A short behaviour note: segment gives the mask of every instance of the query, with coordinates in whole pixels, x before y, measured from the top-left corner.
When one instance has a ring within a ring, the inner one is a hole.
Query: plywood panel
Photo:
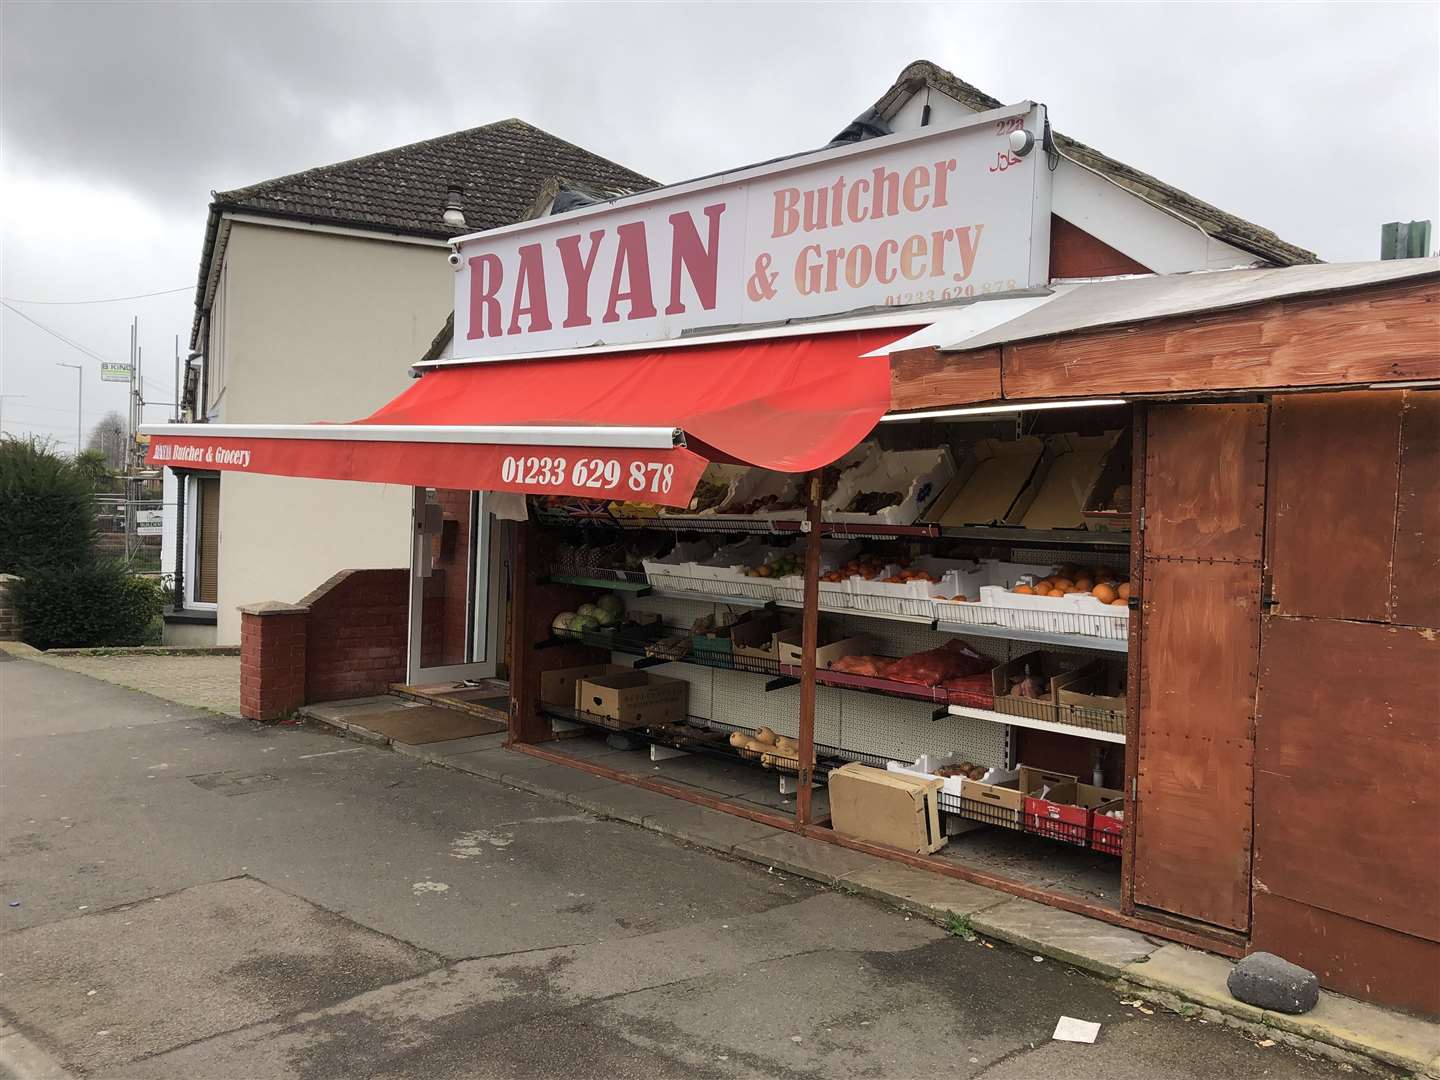
[[[1138,761],[1137,830],[1134,863],[1134,895],[1136,903],[1235,930],[1245,930],[1249,922],[1254,692],[1258,645],[1259,567],[1246,563],[1152,561],[1147,557],[1142,592],[1144,633]]]
[[[1147,267],[1057,215],[1051,215],[1049,275],[1051,279],[1098,277],[1153,273]]]
[[[1373,382],[1440,378],[1440,285],[1429,280],[1307,299],[1293,300],[1092,333],[1017,343],[1004,348],[1004,384],[1007,398],[1087,397],[1183,391],[1367,384]]]
[[[1145,514],[1146,557],[1261,560],[1265,488],[1265,406],[1256,404],[1191,406],[1151,406],[1149,412]]]
[[[1402,391],[1311,394],[1277,398],[1273,405],[1271,452],[1273,457],[1272,526],[1269,561],[1275,614],[1386,621],[1391,613],[1391,579],[1398,484]]]
[[[907,410],[993,401],[1002,397],[1000,348],[945,354],[934,348],[923,348],[891,353],[892,410]]]
[[[1256,747],[1255,888],[1435,942],[1440,940],[1440,684],[1440,641],[1429,631],[1370,623],[1269,617],[1263,627]]]
[[[1402,421],[1398,510],[1393,562],[1391,615],[1394,622],[1440,628],[1440,391],[1407,391]]]
[[[1351,996],[1432,1015],[1440,1014],[1440,944],[1410,936],[1267,893],[1257,892],[1254,897],[1253,948],[1272,952],[1315,972],[1324,987]]]

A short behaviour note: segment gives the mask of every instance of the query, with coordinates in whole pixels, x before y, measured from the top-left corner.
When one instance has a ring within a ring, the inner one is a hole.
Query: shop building
[[[350,419],[398,393],[409,382],[408,365],[425,350],[450,313],[449,237],[542,214],[561,188],[575,186],[612,192],[647,189],[654,181],[518,120],[507,120],[214,195],[209,211],[197,286],[185,391],[187,419],[197,422],[232,423]],[[176,602],[166,616],[167,642],[234,645],[239,641],[238,604],[273,596],[299,595],[340,569],[395,566],[407,560],[409,493],[400,488],[197,471],[181,475],[165,470],[165,568],[176,580]]]
[[[301,601],[249,607],[242,619],[243,701],[255,717],[390,689],[505,719],[512,749],[1228,955],[1266,948],[1313,969],[1337,992],[1440,1014],[1440,854],[1435,777],[1440,770],[1440,260],[1329,265],[1198,202],[1172,216],[1153,182],[1052,134],[1043,105],[969,100],[929,65],[913,66],[864,123],[877,137],[456,239],[453,333],[416,365],[420,378],[382,409],[353,424],[153,428],[151,462],[409,487],[410,566],[338,574]],[[1143,235],[1106,228],[1129,213]]]

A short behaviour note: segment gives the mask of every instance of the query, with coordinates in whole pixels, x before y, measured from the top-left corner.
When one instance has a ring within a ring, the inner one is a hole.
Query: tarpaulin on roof
[[[785,472],[801,472],[833,462],[860,442],[890,406],[889,359],[862,355],[905,331],[889,328],[587,356],[470,364],[433,369],[369,418],[345,425],[154,425],[147,461],[155,465],[464,489],[571,495],[686,506],[708,459],[718,457]]]

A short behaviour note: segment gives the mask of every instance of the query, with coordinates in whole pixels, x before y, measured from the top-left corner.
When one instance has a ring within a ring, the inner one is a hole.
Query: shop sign
[[[1045,107],[1026,102],[974,116],[960,125],[883,137],[470,236],[458,242],[455,356],[481,358],[668,339],[697,328],[770,323],[884,306],[904,306],[1044,285],[1048,278],[1050,172],[1040,146],[1021,158],[1011,151],[1011,134],[1022,129],[1043,136]]]
[[[136,509],[135,514],[135,524],[136,534],[142,536],[157,536],[163,534],[163,509],[156,508],[154,509]]]
[[[629,449],[556,446],[523,446],[469,443],[439,445],[429,442],[226,437],[206,438],[155,435],[146,458],[148,464],[183,469],[228,471],[438,487],[584,497],[682,507],[689,503],[707,460],[687,449]]]
[[[108,382],[120,382],[127,383],[131,382],[132,366],[127,363],[101,361],[100,372],[101,381]]]

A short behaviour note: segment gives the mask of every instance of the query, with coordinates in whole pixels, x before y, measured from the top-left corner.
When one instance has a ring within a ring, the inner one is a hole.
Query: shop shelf
[[[1055,722],[965,705],[950,705],[949,712],[954,715],[1006,725],[1064,734],[1101,741],[1123,744],[1126,740],[1123,732],[1110,731],[1059,722]]]
[[[1130,533],[1089,531],[1073,529],[1047,530],[1030,530],[1012,526],[938,526],[936,535],[942,538],[972,540],[1007,545],[1030,545],[1055,548],[1128,549],[1131,543]]]
[[[636,596],[643,596],[651,593],[651,587],[641,572],[638,576],[640,580],[617,576],[633,572],[597,570],[585,575],[553,574],[546,579],[551,583],[573,585],[583,587],[605,589],[629,593]]]
[[[1122,653],[1128,652],[1128,641],[1081,634],[1071,634],[1013,628],[983,623],[963,623],[940,621],[934,625],[937,630],[964,636],[983,636],[1057,646],[1064,646]]]

